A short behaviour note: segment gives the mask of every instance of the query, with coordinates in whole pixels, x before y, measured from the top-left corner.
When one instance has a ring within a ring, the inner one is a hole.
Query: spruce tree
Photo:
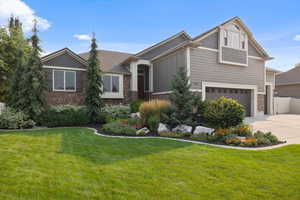
[[[41,48],[39,45],[39,39],[37,35],[37,21],[35,20],[32,37],[30,38],[31,44],[31,50],[29,58],[24,68],[23,76],[24,78],[22,81],[22,87],[19,94],[23,96],[18,102],[17,109],[25,112],[31,119],[35,120],[43,110],[46,105],[44,97],[44,90],[46,89],[45,84],[44,77],[44,73],[42,67],[42,63],[40,55],[41,55]]]
[[[189,83],[189,77],[187,77],[187,74],[184,68],[180,68],[178,72],[174,78],[172,82],[172,92],[170,98],[171,101],[174,106],[174,111],[171,116],[174,125],[183,124],[188,124],[188,125],[192,124],[194,99],[195,98],[193,94],[190,90],[191,85]]]
[[[91,123],[96,123],[98,120],[99,113],[100,113],[103,106],[103,102],[101,98],[101,96],[103,93],[102,85],[103,85],[101,74],[102,74],[100,67],[100,61],[98,60],[97,53],[97,45],[95,36],[94,33],[91,42],[91,48],[89,54],[88,64],[87,75],[88,83],[87,87],[85,103],[87,107],[88,115]]]

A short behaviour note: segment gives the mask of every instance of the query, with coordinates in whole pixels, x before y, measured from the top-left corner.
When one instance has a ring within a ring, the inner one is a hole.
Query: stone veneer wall
[[[258,94],[257,97],[257,108],[258,112],[264,112],[265,100],[265,95],[262,94]]]

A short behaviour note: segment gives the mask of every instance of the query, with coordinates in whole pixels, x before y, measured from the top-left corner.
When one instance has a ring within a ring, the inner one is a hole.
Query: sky
[[[239,16],[252,32],[255,38],[274,60],[268,61],[266,65],[282,71],[288,70],[300,61],[300,1],[294,0],[285,1],[281,0],[208,0],[204,1],[196,0],[63,0],[0,0],[0,25],[5,25],[12,14],[19,17],[22,21],[25,34],[30,37],[30,31],[33,23],[33,19],[37,19],[39,23],[39,35],[42,42],[41,44],[45,54],[67,47],[78,53],[88,51],[90,43],[89,39],[94,31],[100,49],[113,50],[136,53],[179,32],[184,30],[193,37],[198,35],[219,24],[235,16]]]

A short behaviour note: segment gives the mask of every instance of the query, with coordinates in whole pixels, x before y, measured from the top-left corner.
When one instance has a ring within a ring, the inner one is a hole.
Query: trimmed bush
[[[179,138],[183,137],[187,137],[191,136],[191,133],[175,132],[171,132],[172,131],[168,132],[161,132],[160,131],[159,136],[164,137]]]
[[[47,109],[39,116],[39,120],[38,123],[43,126],[51,127],[62,126],[76,126],[85,125],[89,124],[89,119],[87,114],[87,110],[85,106],[64,105],[62,106],[52,106]],[[98,119],[98,123],[102,123],[104,119],[104,117],[103,113],[99,113]]]
[[[215,100],[207,100],[205,103],[203,115],[205,123],[206,124],[210,127],[217,128],[228,128],[236,126],[243,122],[243,120],[245,116],[245,111],[243,106],[236,101],[235,100],[223,97],[221,97]]]
[[[252,133],[250,125],[244,124],[240,125],[239,125],[233,128],[231,128],[231,132],[230,130],[231,134],[233,134],[238,136],[247,137],[251,137],[252,135]]]
[[[151,100],[153,101],[145,102],[140,106],[139,110],[142,120],[142,121],[145,125],[149,125],[147,124],[150,117],[155,115],[159,120],[160,121],[162,113],[164,113],[171,105],[172,104],[168,101],[164,100]]]
[[[28,116],[22,112],[20,111],[16,111],[13,109],[6,107],[8,108],[3,109],[1,114],[0,115],[0,128],[3,129],[20,129],[31,128],[35,126],[35,122],[32,120],[30,120]]]
[[[150,131],[155,132],[157,131],[160,121],[161,120],[157,117],[159,116],[154,115],[152,116],[150,116],[147,122],[147,125]]]
[[[104,131],[106,133],[114,135],[123,135],[132,136],[136,135],[136,129],[127,125],[121,123],[115,122],[111,123],[109,123],[102,126],[102,131]]]
[[[135,113],[139,112],[139,108],[142,103],[144,103],[144,101],[142,100],[137,100],[133,102],[130,104],[130,107],[131,113]]]
[[[103,110],[103,113],[104,111],[106,118],[105,116],[105,121],[108,123],[115,121],[119,119],[126,119],[130,117],[130,108],[129,106],[121,105],[106,105]]]
[[[262,131],[258,131],[254,133],[254,136],[257,140],[258,145],[267,145],[265,146],[269,145],[276,144],[278,143],[278,138],[275,136],[270,133],[272,132],[263,133]]]

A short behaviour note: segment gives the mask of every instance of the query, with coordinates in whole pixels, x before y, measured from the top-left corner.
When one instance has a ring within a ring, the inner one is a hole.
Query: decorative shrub
[[[218,129],[215,131],[215,135],[218,136],[224,136],[230,134],[230,132],[231,130],[227,128],[222,128],[224,129],[220,128],[222,129]]]
[[[235,100],[223,97],[221,97],[215,100],[207,100],[205,103],[203,114],[204,119],[206,124],[211,127],[216,128],[228,128],[239,125],[243,120],[245,116],[245,111],[243,106],[236,101]]]
[[[252,133],[250,125],[246,124],[241,124],[243,125],[239,125],[231,129],[230,133],[231,131],[231,135],[232,134],[244,137],[251,137],[252,135]]]
[[[154,115],[158,117],[159,121],[160,120],[162,113],[166,111],[171,105],[169,101],[163,100],[151,100],[153,101],[145,102],[140,105],[139,111],[143,122],[145,124],[147,124],[149,118]]]
[[[226,137],[228,138],[224,139],[224,143],[228,145],[240,145],[241,144],[241,140],[239,138],[232,136],[234,137]]]
[[[105,114],[106,115],[105,120],[108,123],[112,122],[119,119],[125,119],[130,117],[130,108],[129,106],[121,105],[106,105],[103,110],[103,111]]]
[[[144,101],[142,100],[137,100],[133,102],[130,104],[130,107],[131,113],[135,113],[139,112],[139,108],[142,103],[144,103]]]
[[[122,124],[117,122],[112,122],[114,123],[109,123],[102,126],[102,131],[103,131],[109,134],[116,135],[123,135],[132,136],[136,135],[136,129],[127,125]]]
[[[155,132],[157,131],[160,121],[159,117],[156,115],[152,115],[154,116],[150,116],[147,121],[147,125],[150,131]]]
[[[43,126],[51,127],[62,126],[76,126],[85,125],[89,124],[89,119],[87,115],[87,110],[85,106],[64,105],[62,106],[52,106],[42,112],[38,119],[38,123]],[[103,113],[99,113],[98,120],[99,123],[103,123],[104,117]]]
[[[18,112],[12,109],[7,107],[8,108],[3,109],[1,114],[0,115],[0,128],[3,129],[20,129],[31,128],[35,126],[35,122],[32,120],[30,120],[28,116],[22,112]]]
[[[179,138],[183,137],[187,137],[191,136],[191,133],[175,132],[171,132],[172,131],[168,132],[161,132],[160,131],[159,136],[164,137]]]
[[[243,142],[242,140],[241,146],[253,147],[258,145],[257,140],[255,137],[250,137],[246,138]]]
[[[272,132],[264,133],[260,131],[258,131],[254,133],[254,136],[257,140],[258,145],[266,145],[277,144],[278,142],[278,138],[275,136],[270,133]]]

